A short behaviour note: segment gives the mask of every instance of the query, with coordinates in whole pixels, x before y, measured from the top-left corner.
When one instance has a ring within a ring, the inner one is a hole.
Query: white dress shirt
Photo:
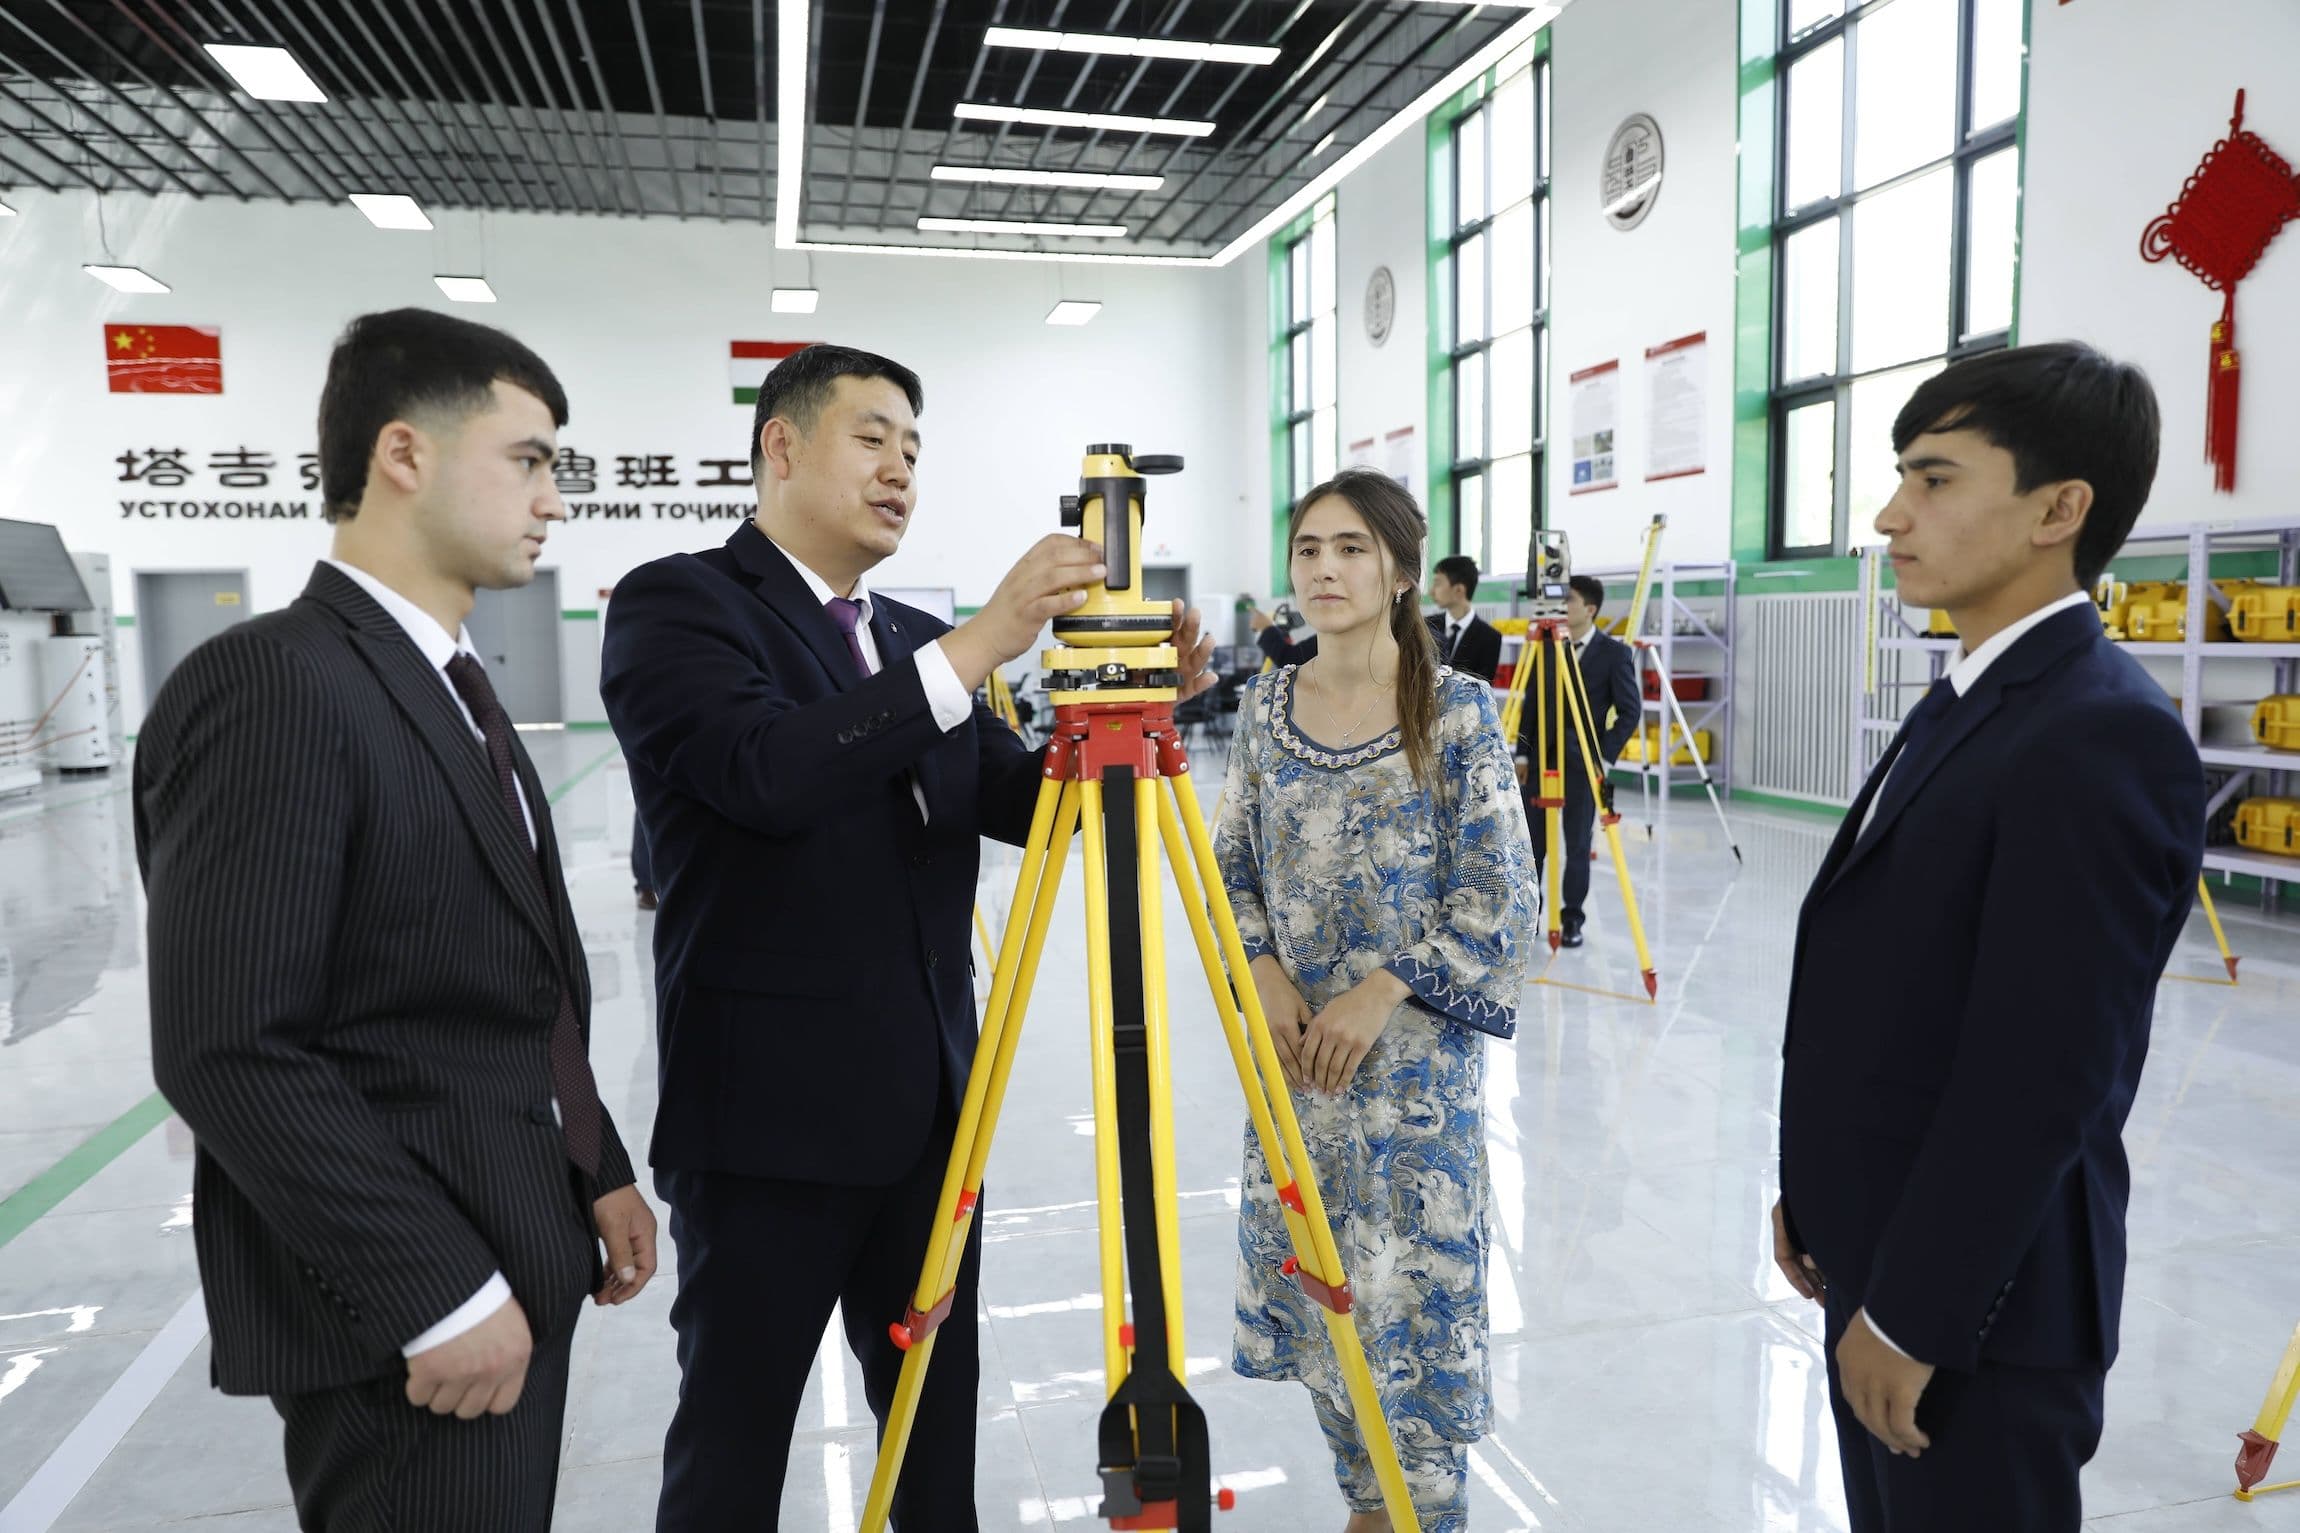
[[[1971,691],[1988,668],[2023,636],[2058,613],[2082,605],[2092,605],[2092,597],[2080,590],[2045,606],[1997,632],[1978,649],[1963,654],[1945,677],[1960,698]],[[1893,1352],[1912,1361],[1919,1361],[1890,1338],[1864,1310],[1864,1316],[1871,1332]],[[1863,821],[1860,834],[1866,834],[1892,774],[1889,769],[1872,798]]]
[[[919,645],[913,656],[931,714],[941,731],[948,732],[972,717],[972,699],[939,643]],[[854,633],[868,669],[874,677],[883,667],[870,622],[873,612],[872,599],[865,583],[858,579],[848,599],[861,607]],[[838,596],[828,582],[778,543],[773,544],[793,566],[819,602],[826,605]],[[923,820],[930,817],[918,775],[911,773],[911,787]]]
[[[367,571],[330,557],[325,562],[357,583],[397,622],[434,670],[478,742],[484,745],[484,734],[446,674],[446,666],[459,652],[479,660],[465,629],[452,638],[431,615]],[[465,1303],[402,1347],[404,1357],[411,1358],[451,1341],[480,1324],[514,1297],[505,1278],[499,1270]],[[516,782],[530,850],[535,846],[535,822],[523,786]]]

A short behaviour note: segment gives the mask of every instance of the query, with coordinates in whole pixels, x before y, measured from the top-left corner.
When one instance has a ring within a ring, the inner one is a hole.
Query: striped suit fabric
[[[144,725],[133,766],[137,851],[146,884],[154,1076],[195,1137],[195,1237],[213,1338],[213,1382],[226,1393],[272,1395],[298,1438],[297,1403],[338,1416],[363,1395],[350,1427],[322,1435],[347,1446],[405,1440],[395,1492],[380,1473],[305,1452],[297,1499],[306,1527],[547,1528],[549,1495],[535,1512],[531,1481],[556,1476],[556,1424],[515,1473],[473,1474],[467,1452],[432,1451],[422,1438],[467,1427],[406,1404],[401,1348],[503,1272],[535,1335],[539,1370],[514,1415],[562,1409],[548,1365],[603,1275],[589,1204],[634,1176],[611,1122],[596,1178],[571,1167],[553,1109],[547,1045],[564,985],[588,1036],[590,985],[543,787],[522,748],[516,763],[544,867],[540,881],[522,828],[507,817],[488,763],[442,679],[391,616],[351,580],[323,563],[293,606],[237,626],[193,652],[166,681]],[[455,1520],[404,1518],[387,1503],[435,1472],[448,1481],[435,1504],[462,1507]],[[509,1478],[528,1487],[498,1506],[487,1487]]]

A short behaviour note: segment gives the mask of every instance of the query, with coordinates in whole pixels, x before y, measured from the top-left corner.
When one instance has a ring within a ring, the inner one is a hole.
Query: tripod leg
[[[999,955],[977,1052],[937,1207],[950,1213],[935,1219],[910,1313],[890,1330],[906,1353],[882,1436],[861,1526],[864,1533],[884,1530],[940,1325],[946,1320],[1026,1008],[1079,813],[1079,787],[1049,778],[1041,784],[1011,915]],[[973,1316],[961,1316],[958,1323],[973,1324]]]
[[[1286,1225],[1296,1250],[1290,1272],[1319,1304],[1345,1380],[1360,1433],[1370,1457],[1394,1533],[1419,1533],[1419,1525],[1383,1406],[1350,1311],[1353,1302],[1339,1252],[1284,1077],[1191,779],[1185,774],[1168,779],[1191,858],[1172,857],[1179,878],[1182,867],[1195,864],[1204,902],[1185,886],[1183,902],[1207,965],[1210,988],[1239,1063],[1240,1082],[1286,1215]],[[1211,939],[1216,937],[1233,984],[1211,965]],[[1246,1066],[1241,1052],[1248,1043],[1259,1072]]]
[[[1562,880],[1563,720],[1550,709],[1553,691],[1561,698],[1563,660],[1556,655],[1555,635],[1544,629],[1537,648],[1536,703],[1536,764],[1539,806],[1542,810],[1544,904],[1548,942],[1553,955],[1562,944],[1561,884]]]
[[[1593,802],[1598,808],[1621,892],[1626,916],[1648,997],[1657,1001],[1657,979],[1619,834],[1619,815],[1606,807],[1605,784],[1597,768],[1598,744],[1592,708],[1577,666],[1567,680],[1572,700],[1568,717],[1580,740],[1582,762],[1589,784]]]
[[[1648,651],[1647,656],[1661,682],[1661,689],[1665,704],[1694,757],[1699,778],[1716,813],[1737,863],[1745,861],[1735,840],[1706,764],[1705,755],[1697,746],[1695,737],[1674,690],[1673,680],[1656,653]],[[1669,753],[1665,739],[1662,753],[1665,762]]]
[[[1176,1159],[1163,926],[1163,890],[1157,860],[1159,780],[1146,774],[1135,779],[1136,844],[1149,1081],[1156,1230],[1161,1257],[1160,1273],[1164,1286],[1169,1365],[1177,1380],[1186,1377]]]
[[[1103,784],[1089,777],[1082,784],[1081,826],[1084,840],[1086,928],[1088,951],[1088,1003],[1099,1232],[1099,1268],[1103,1305],[1106,1393],[1114,1393],[1126,1374],[1126,1356],[1120,1333],[1126,1317],[1122,1233],[1118,1213],[1122,1200],[1118,1142],[1115,1127],[1117,1109],[1108,928],[1109,910]]]
[[[2231,985],[2237,982],[2237,971],[2240,959],[2232,953],[2223,927],[2205,878],[2200,873],[2198,881],[2199,898],[2215,937],[2220,956],[2227,970]]]

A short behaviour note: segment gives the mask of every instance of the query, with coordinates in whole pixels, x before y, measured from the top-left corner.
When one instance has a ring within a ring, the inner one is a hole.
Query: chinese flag
[[[223,388],[219,330],[213,327],[108,324],[103,327],[106,360],[110,392],[221,395]]]

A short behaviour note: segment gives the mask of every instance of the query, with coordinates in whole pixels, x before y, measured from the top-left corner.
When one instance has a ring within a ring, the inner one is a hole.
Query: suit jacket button
[[[538,1126],[552,1126],[557,1119],[551,1103],[539,1103],[530,1106],[527,1110],[527,1117],[529,1122]]]
[[[843,746],[854,744],[854,731],[850,729],[842,729],[836,737],[837,743]]]
[[[929,950],[926,955],[926,964],[930,972],[938,967],[939,955],[935,950]]]

